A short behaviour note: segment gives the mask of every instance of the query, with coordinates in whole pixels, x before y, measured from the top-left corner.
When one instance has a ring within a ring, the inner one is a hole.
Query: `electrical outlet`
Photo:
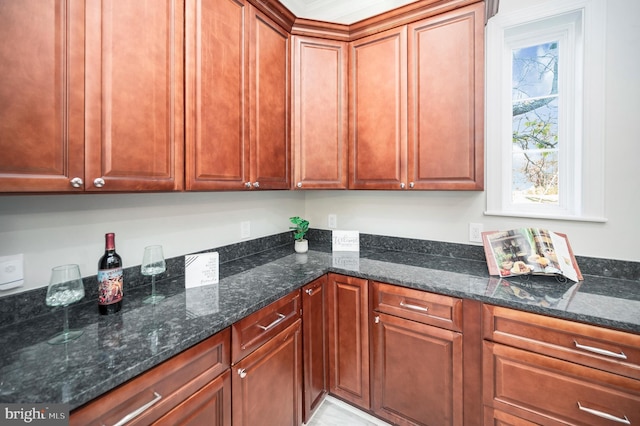
[[[469,223],[469,241],[472,242],[477,242],[481,243],[482,241],[483,224],[477,223]]]
[[[328,228],[332,229],[336,229],[337,227],[337,215],[335,214],[329,214],[328,217]]]
[[[16,254],[18,255],[4,256],[0,256],[0,290],[8,290],[23,285],[24,281],[24,265],[23,254]]]
[[[242,222],[241,223],[241,238],[249,238],[251,234],[250,228],[251,228],[250,224],[251,225],[250,221],[244,221]]]

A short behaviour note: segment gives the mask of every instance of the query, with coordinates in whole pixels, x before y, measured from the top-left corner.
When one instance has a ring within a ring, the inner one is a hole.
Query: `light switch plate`
[[[16,254],[18,255],[0,256],[0,290],[7,290],[18,287],[24,284],[24,269],[23,265],[24,263],[23,254]]]

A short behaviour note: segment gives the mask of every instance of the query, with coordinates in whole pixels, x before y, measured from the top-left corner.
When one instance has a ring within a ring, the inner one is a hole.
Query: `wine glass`
[[[53,307],[62,306],[64,309],[64,316],[63,331],[48,340],[48,344],[62,344],[78,338],[83,334],[83,330],[69,330],[68,321],[68,306],[72,303],[76,302],[82,299],[85,295],[83,282],[80,274],[80,270],[78,264],[69,264],[52,268],[50,283],[47,290],[46,301],[47,305]]]
[[[152,277],[152,295],[148,297],[142,302],[149,304],[155,304],[164,299],[163,295],[156,294],[155,285],[155,276],[166,271],[166,265],[163,254],[163,250],[161,245],[154,245],[145,247],[141,269],[141,274]]]

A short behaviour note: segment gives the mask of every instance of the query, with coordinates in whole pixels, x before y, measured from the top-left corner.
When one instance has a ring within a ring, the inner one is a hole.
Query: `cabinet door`
[[[224,374],[212,381],[187,399],[153,424],[157,426],[173,426],[177,425],[186,426],[197,426],[201,425],[216,426],[231,426],[231,380],[230,371],[226,371]]]
[[[186,15],[186,189],[191,190],[224,189],[241,190],[249,178],[248,121],[247,82],[246,76],[247,66],[246,39],[247,32],[245,17],[247,8],[242,0],[187,0]]]
[[[302,349],[301,332],[301,320],[297,320],[295,323],[270,340],[254,352],[236,364],[232,370],[232,413],[233,425],[238,426],[269,425],[287,425],[296,426],[302,424],[302,366],[301,353]]]
[[[0,192],[53,191],[82,191],[84,174],[84,1],[62,1],[25,0],[2,2],[0,8],[0,125]],[[70,181],[77,177],[77,189]]]
[[[407,30],[405,26],[361,39],[351,43],[350,56],[351,77],[350,81],[349,178],[349,189],[401,189],[406,177],[406,168],[407,84],[406,61],[407,49],[406,44]]]
[[[86,191],[182,190],[184,173],[183,62],[184,0],[161,0],[149,2],[105,0],[87,3],[86,18],[86,128]]]
[[[249,6],[249,73],[250,143],[251,183],[253,188],[274,189],[288,189],[290,185],[290,152],[289,105],[290,101],[289,88],[290,81],[289,72],[289,34],[270,19],[252,6]]]
[[[484,3],[477,4],[450,12],[409,25],[408,46],[409,50],[408,61],[409,118],[408,179],[415,189],[445,189],[478,190],[484,187],[484,95]]]
[[[463,405],[462,334],[377,312],[372,327],[373,375],[372,409],[375,413],[395,423],[426,426],[463,425]]]
[[[326,287],[327,277],[326,275],[303,287],[302,297],[303,323],[303,364],[304,386],[304,422],[308,422],[315,409],[319,406],[328,390],[328,363],[327,300]]]
[[[369,409],[370,403],[369,375],[369,340],[368,317],[368,280],[334,274],[330,274],[328,283],[329,313],[329,351],[330,355],[329,368],[329,378],[330,392],[355,405],[365,409]]]
[[[294,186],[301,189],[318,188],[347,189],[348,126],[347,81],[348,50],[346,42],[342,42],[298,36],[293,36],[293,142]]]

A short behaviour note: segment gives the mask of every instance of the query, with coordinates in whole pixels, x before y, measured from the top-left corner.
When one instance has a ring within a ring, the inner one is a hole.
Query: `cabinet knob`
[[[304,291],[307,293],[305,294],[312,295],[313,291],[313,289],[308,289]]]
[[[94,186],[98,188],[104,187],[105,183],[104,179],[100,178],[96,178],[93,182]]]
[[[251,182],[245,182],[244,186],[247,188],[251,188]]]
[[[247,374],[245,369],[244,368],[242,369],[238,369],[238,371],[237,372],[240,377],[241,378],[245,378]]]
[[[405,183],[404,182],[400,184],[400,188],[403,189],[405,189]]]
[[[253,183],[253,187],[255,188],[259,188],[260,185],[259,182],[258,183],[257,181]]]
[[[374,321],[376,324],[380,323],[380,318],[379,316],[375,316]]]
[[[299,188],[301,188],[303,186],[302,182],[298,182],[296,186]]]
[[[410,182],[409,186],[410,188],[414,188],[415,185],[414,182]]]
[[[77,177],[76,177],[70,180],[70,182],[71,186],[75,188],[79,188],[83,185],[83,181],[81,178]]]

